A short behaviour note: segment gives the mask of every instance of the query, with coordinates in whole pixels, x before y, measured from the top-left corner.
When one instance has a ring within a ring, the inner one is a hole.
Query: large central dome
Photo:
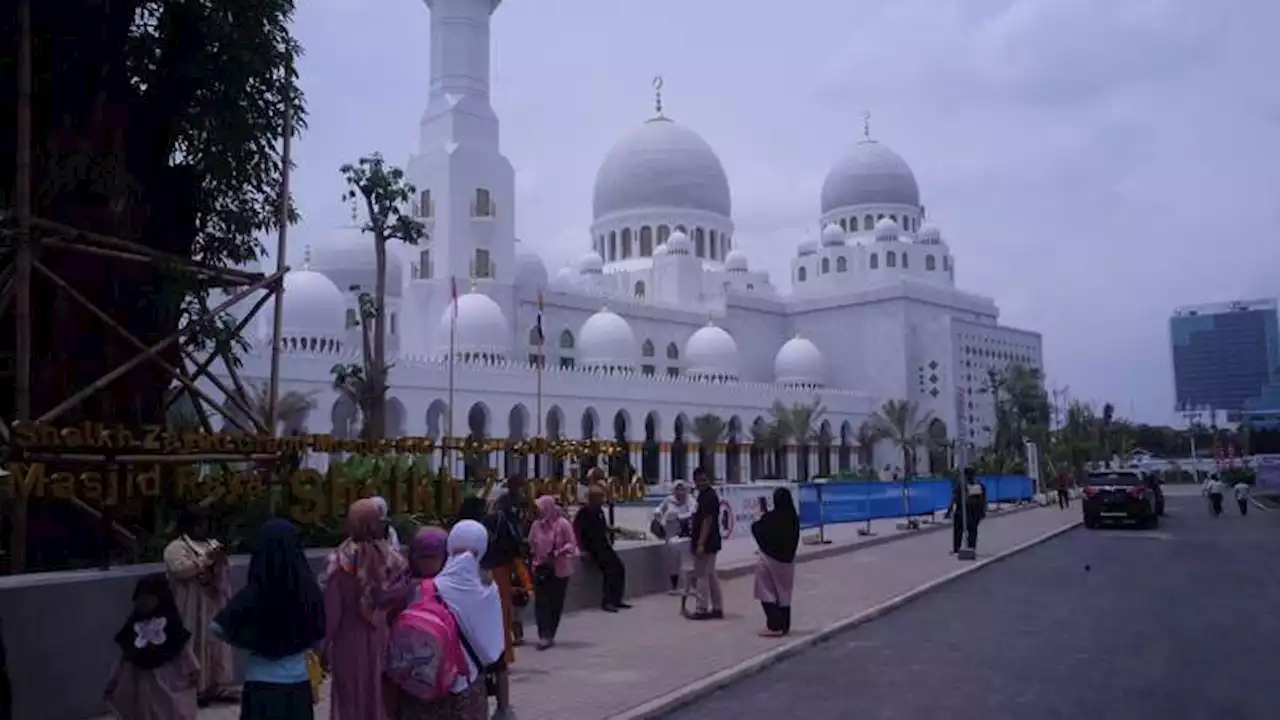
[[[731,216],[731,202],[728,180],[720,160],[709,144],[693,131],[664,117],[659,117],[648,121],[621,139],[607,154],[597,174],[593,202],[595,219],[629,210],[667,208],[709,211],[725,217]]]
[[[900,156],[878,142],[867,140],[857,144],[852,151],[837,161],[825,179],[821,193],[821,212],[825,213],[850,206],[891,204],[919,207],[920,196],[918,185],[912,170]]]

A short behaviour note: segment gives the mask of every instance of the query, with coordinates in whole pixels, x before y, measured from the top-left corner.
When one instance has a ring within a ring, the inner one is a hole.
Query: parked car
[[[1163,503],[1162,490],[1157,486],[1153,487],[1148,474],[1136,469],[1116,469],[1089,472],[1082,484],[1082,508],[1084,523],[1087,528],[1095,528],[1106,522],[1133,522],[1145,527],[1157,528]]]

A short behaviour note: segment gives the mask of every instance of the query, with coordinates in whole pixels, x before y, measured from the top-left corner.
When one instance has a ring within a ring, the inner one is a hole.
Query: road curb
[[[833,545],[807,553],[797,555],[796,564],[802,564],[863,550],[922,535],[941,531],[952,527],[952,523],[945,520],[921,525],[917,530],[908,532],[902,531],[877,536],[865,541]],[[754,573],[756,561],[747,561],[741,564],[718,571],[718,576],[722,579],[733,579]],[[1040,506],[1033,503],[1025,506],[1016,506],[988,516],[992,520],[1040,508]]]
[[[609,720],[654,720],[819,644],[842,632],[877,619],[894,611],[925,595],[969,574],[1013,556],[1081,526],[1082,521],[1076,521],[1033,538],[998,554],[964,566],[856,615],[834,622],[808,636],[791,641],[774,649],[741,662],[623,712],[609,716]]]

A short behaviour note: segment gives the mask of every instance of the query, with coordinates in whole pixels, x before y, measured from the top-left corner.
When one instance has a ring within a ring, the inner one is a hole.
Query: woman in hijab
[[[198,712],[197,689],[200,668],[191,646],[192,635],[185,627],[167,579],[163,574],[157,573],[140,578],[133,593],[133,609],[115,638],[123,654],[105,691],[105,700],[116,715],[123,720],[195,720]]]
[[[324,599],[294,526],[285,519],[274,519],[264,524],[255,535],[247,582],[213,621],[211,631],[231,645],[248,652],[245,668],[245,681],[241,699],[241,720],[314,720],[313,697],[308,670],[307,653],[323,639],[325,628]]]
[[[497,584],[480,569],[479,561],[488,548],[488,531],[481,523],[471,520],[461,520],[454,525],[447,538],[447,550],[449,557],[440,573],[434,579],[435,587],[456,618],[468,661],[467,713],[458,716],[470,720],[483,720],[487,711],[486,676],[506,673],[504,658],[506,639],[502,607]],[[503,720],[513,717],[508,698],[500,695],[495,720]]]
[[[402,555],[392,549],[386,535],[386,525],[375,499],[362,499],[352,504],[347,515],[348,537],[329,557],[324,580],[324,594],[327,624],[325,653],[332,675],[332,720],[361,720],[386,717],[383,696],[382,666],[388,638],[387,611],[403,601],[397,591],[408,568]]]
[[[384,497],[379,496],[372,498],[378,509],[380,518],[384,524],[386,533],[386,537],[392,549],[397,552],[402,552],[402,546],[397,532],[390,522],[389,504]]]
[[[543,495],[537,501],[538,518],[532,523],[529,538],[533,566],[535,613],[539,637],[538,650],[545,650],[553,646],[563,612],[566,590],[574,569],[573,560],[579,553],[573,527],[552,495]]]
[[[759,555],[754,578],[754,595],[760,602],[766,616],[766,629],[759,634],[765,637],[778,637],[788,634],[791,628],[791,599],[794,582],[794,563],[800,539],[800,522],[791,494],[787,488],[776,488],[773,497],[773,507],[752,524],[752,533],[759,547]]]
[[[418,530],[410,540],[407,553],[408,571],[412,578],[419,580],[434,578],[442,569],[448,557],[447,547],[448,533],[439,527],[427,526]]]
[[[163,557],[176,602],[185,624],[193,634],[193,649],[200,664],[199,694],[203,703],[233,698],[234,681],[231,648],[206,634],[209,624],[230,598],[230,579],[228,557],[225,547],[210,535],[208,508],[196,505],[182,510],[178,520],[179,536],[166,546]]]

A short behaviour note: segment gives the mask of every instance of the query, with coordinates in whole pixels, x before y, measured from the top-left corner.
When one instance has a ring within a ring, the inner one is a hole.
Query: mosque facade
[[[774,285],[738,246],[728,177],[715,151],[697,132],[666,116],[659,100],[653,116],[626,131],[602,161],[593,191],[593,217],[578,262],[553,272],[516,236],[514,169],[499,148],[499,121],[490,103],[490,18],[501,0],[427,0],[431,16],[430,92],[417,151],[403,167],[418,192],[411,211],[426,225],[426,239],[417,246],[390,243],[387,273],[390,370],[387,435],[460,436],[518,440],[531,437],[616,439],[629,446],[633,463],[651,482],[690,477],[697,454],[682,449],[697,441],[694,418],[710,413],[729,424],[716,452],[716,475],[736,482],[760,475],[763,459],[752,448],[753,430],[769,422],[774,404],[824,406],[804,450],[787,454],[787,474],[794,478],[855,468],[858,427],[888,400],[912,400],[934,436],[979,447],[990,443],[995,408],[983,388],[989,371],[1015,362],[1041,368],[1040,334],[1003,326],[994,300],[956,288],[956,259],[942,232],[928,220],[914,172],[896,152],[866,137],[832,166],[821,189],[818,241],[801,242],[791,261],[787,290]],[[360,428],[357,408],[331,386],[334,365],[359,361],[358,297],[374,287],[373,240],[354,225],[308,240],[308,257],[285,278],[280,390],[310,394],[316,407],[285,430],[353,436]],[[241,376],[268,377],[271,337],[269,317],[255,324]],[[885,476],[901,469],[901,454],[884,442],[872,451],[876,470]],[[496,457],[494,463],[509,470],[520,459]]]

